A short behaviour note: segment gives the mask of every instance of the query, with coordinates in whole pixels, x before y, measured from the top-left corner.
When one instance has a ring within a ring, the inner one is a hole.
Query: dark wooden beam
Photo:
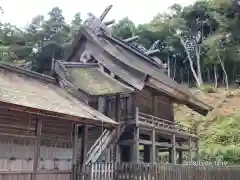
[[[104,20],[104,19],[107,15],[111,9],[113,5],[108,5],[104,11],[101,15],[99,19],[102,21]]]
[[[88,140],[88,134],[89,136],[88,131],[88,125],[83,125],[82,141],[81,142],[81,165],[84,165],[87,159],[87,152],[88,148],[87,144]]]
[[[39,118],[37,118],[36,136],[36,143],[34,155],[33,164],[33,172],[34,172],[31,179],[34,180],[36,180],[36,173],[38,166],[40,154],[40,146],[41,140],[42,124],[42,120]]]
[[[111,25],[115,23],[115,20],[109,20],[111,21],[107,21],[103,22],[106,26]]]
[[[192,139],[193,138],[189,137],[188,145],[189,145],[188,159],[189,162],[193,161],[192,160]]]
[[[152,163],[155,163],[156,161],[156,144],[155,140],[156,136],[155,130],[153,127],[152,134]]]
[[[171,162],[172,164],[176,164],[176,156],[177,158],[176,153],[176,138],[175,134],[172,134],[172,138],[171,143],[172,143],[171,156]]]
[[[77,176],[76,178],[77,172],[77,146],[76,146],[78,138],[78,128],[79,128],[78,124],[74,124],[72,128],[72,132],[73,148],[72,163],[72,179],[70,180],[76,180]]]
[[[172,144],[164,142],[160,143],[162,142],[155,142],[155,146],[161,147],[172,148]],[[141,144],[148,145],[152,145],[152,141],[148,140],[139,140],[140,145]]]
[[[121,109],[120,94],[117,94],[115,97],[116,101],[115,108],[115,121],[120,122],[121,118]],[[118,142],[116,145],[116,161],[120,161],[120,148]],[[120,137],[120,130],[121,126],[118,126],[117,129],[117,137],[121,138]]]
[[[139,144],[140,140],[139,141],[140,137],[139,139],[140,132],[139,134],[139,128],[137,127],[135,127],[134,130],[133,134],[134,132],[134,137],[133,152],[133,156],[134,162],[138,163],[139,161],[139,149],[138,149],[140,142]]]

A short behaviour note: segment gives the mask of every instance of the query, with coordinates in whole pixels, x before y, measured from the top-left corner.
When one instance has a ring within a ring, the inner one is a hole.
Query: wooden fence
[[[113,164],[107,163],[105,164],[92,164],[85,167],[83,172],[84,176],[84,180],[240,180],[240,167],[220,166],[210,166],[178,165],[156,164]],[[81,180],[80,176],[78,176],[77,180]]]
[[[71,178],[71,172],[65,171],[48,171],[50,172],[44,171],[39,171],[35,173],[32,172],[34,171],[1,171],[0,169],[0,180],[70,180]]]

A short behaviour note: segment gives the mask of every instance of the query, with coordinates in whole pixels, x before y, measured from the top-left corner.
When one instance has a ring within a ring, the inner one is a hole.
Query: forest
[[[166,64],[168,71],[168,75],[180,83],[186,83],[190,85],[196,85],[199,89],[205,83],[213,83],[215,87],[222,86],[228,87],[228,84],[234,82],[240,72],[239,60],[240,54],[240,33],[238,30],[240,26],[239,16],[240,10],[240,4],[239,0],[203,0],[196,2],[192,5],[185,7],[175,4],[170,7],[168,13],[160,13],[153,17],[151,21],[145,24],[135,25],[127,16],[112,26],[113,34],[123,39],[135,36],[139,36],[137,43],[141,44],[144,48],[149,48],[154,42],[159,41],[158,48],[161,51],[156,55]],[[64,53],[67,49],[82,22],[81,13],[77,12],[70,23],[66,23],[62,10],[58,7],[53,7],[47,16],[39,15],[33,18],[30,24],[28,24],[22,29],[10,23],[1,23],[0,17],[0,60],[15,63],[32,69],[40,73],[47,72],[49,68],[51,59],[61,59]],[[1,8],[1,14],[5,10]]]
[[[168,12],[156,14],[149,23],[137,25],[127,17],[127,16],[111,26],[113,34],[119,38],[124,39],[135,36],[139,36],[137,43],[148,49],[157,41],[159,52],[157,55],[163,62],[166,66],[168,75],[175,80],[182,84],[197,88],[201,90],[208,85],[215,89],[219,87],[223,87],[227,90],[240,76],[240,0],[201,0],[183,8],[178,4],[174,4],[170,6]],[[40,73],[47,73],[50,69],[52,58],[60,60],[63,56],[84,20],[81,17],[81,12],[77,12],[70,23],[66,22],[62,10],[58,7],[53,7],[51,11],[46,15],[40,15],[33,17],[31,23],[27,24],[24,28],[17,27],[13,24],[2,22],[0,17],[0,60],[18,65],[25,68],[31,69]],[[202,150],[202,157],[207,158],[211,155],[221,154],[227,162],[239,163],[240,143],[240,138],[239,131],[240,121],[238,121],[240,113],[236,114],[237,110],[234,106],[235,113],[230,117],[220,117],[214,122],[211,118],[206,124],[210,124],[203,132],[202,143],[204,147]],[[4,13],[4,9],[0,8],[0,13]],[[211,126],[211,131],[206,132]]]

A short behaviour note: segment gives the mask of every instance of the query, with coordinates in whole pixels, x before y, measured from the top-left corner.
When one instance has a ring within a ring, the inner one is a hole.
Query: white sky
[[[188,5],[194,2],[194,0],[141,0],[143,1],[135,0],[78,0],[17,0],[0,0],[0,6],[4,9],[4,14],[0,17],[3,21],[12,23],[13,24],[22,27],[31,21],[33,17],[40,14],[45,15],[50,11],[52,7],[58,6],[63,10],[63,14],[67,21],[71,20],[76,12],[81,12],[83,18],[87,18],[86,13],[90,12],[97,16],[100,15],[107,5],[112,4],[113,7],[106,19],[107,20],[113,19],[118,20],[124,17],[128,16],[134,23],[138,24],[145,23],[151,20],[158,12],[162,12],[166,11],[168,7],[175,3],[181,4],[182,6]]]

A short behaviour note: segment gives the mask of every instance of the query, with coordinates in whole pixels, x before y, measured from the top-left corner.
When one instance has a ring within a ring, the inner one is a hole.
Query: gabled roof
[[[40,74],[17,67],[12,66],[7,64],[0,64],[0,107],[11,104],[15,107],[20,107],[30,112],[32,112],[49,115],[50,114],[54,116],[57,115],[73,121],[101,126],[103,124],[107,127],[113,127],[119,124],[97,111],[78,99],[70,95],[67,90],[59,86],[54,78],[44,75]]]
[[[98,34],[88,27],[83,25],[80,29],[68,51],[65,57],[64,61],[71,61],[72,59],[78,51],[78,49],[84,46],[86,51],[90,54],[101,64],[111,72],[112,72],[119,77],[128,84],[135,88],[135,89],[142,90],[144,86],[148,86],[160,92],[165,94],[171,98],[175,101],[182,103],[193,109],[203,115],[206,115],[212,108],[194,97],[190,92],[188,88],[183,87],[183,86],[172,79],[165,74],[165,69],[159,69],[151,57],[141,52],[136,48],[129,45],[123,41],[115,37],[104,31]]]
[[[95,63],[81,63],[67,62],[55,61],[55,64],[54,69],[55,73],[63,79],[67,80],[85,93],[91,96],[106,95],[120,93],[129,93],[133,91],[134,89],[116,80],[106,73],[104,71],[99,64]]]

